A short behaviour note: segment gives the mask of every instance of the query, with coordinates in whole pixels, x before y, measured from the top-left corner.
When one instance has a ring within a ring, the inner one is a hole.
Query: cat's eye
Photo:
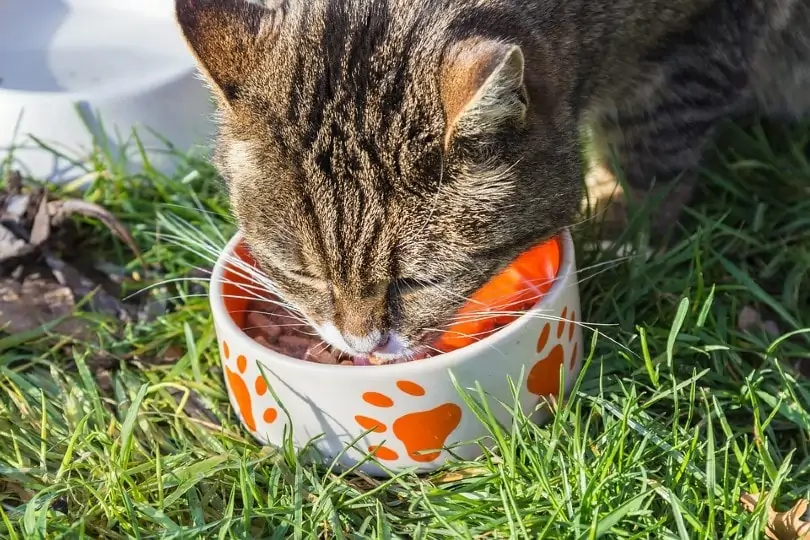
[[[318,278],[306,272],[302,271],[295,271],[289,270],[288,272],[291,276],[301,280],[313,280]]]
[[[296,270],[297,271],[289,270],[285,271],[290,277],[307,285],[317,288],[321,288],[325,286],[326,282],[322,279],[304,271]]]

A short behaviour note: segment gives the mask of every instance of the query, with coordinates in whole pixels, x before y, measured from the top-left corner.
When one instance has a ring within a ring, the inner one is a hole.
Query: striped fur
[[[265,8],[239,0],[176,0],[177,16],[182,30],[221,106],[216,162],[227,183],[237,221],[262,266],[290,300],[319,325],[332,323],[344,337],[396,333],[405,354],[428,340],[470,294],[520,252],[575,221],[581,192],[580,134],[589,127],[604,154],[614,148],[631,186],[644,190],[654,180],[665,183],[697,165],[702,146],[722,119],[765,106],[769,112],[799,116],[810,106],[810,9],[804,0],[274,0]]]

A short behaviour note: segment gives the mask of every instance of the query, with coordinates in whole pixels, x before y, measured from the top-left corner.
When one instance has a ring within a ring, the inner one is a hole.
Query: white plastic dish
[[[86,172],[79,164],[86,160],[94,145],[105,146],[131,170],[136,171],[144,164],[132,134],[134,129],[147,152],[150,163],[159,170],[170,173],[176,160],[169,155],[167,141],[181,153],[196,149],[204,150],[213,131],[212,108],[208,92],[196,75],[196,65],[175,25],[172,0],[3,0],[0,4],[0,161],[13,152],[14,166],[37,178],[59,183],[74,180]],[[40,146],[36,139],[65,155],[60,158]]]
[[[226,384],[232,405],[246,429],[261,443],[280,447],[288,434],[298,449],[310,444],[328,461],[336,459],[341,467],[357,466],[369,475],[385,475],[384,469],[367,457],[370,453],[389,471],[411,470],[421,472],[435,469],[456,456],[471,459],[481,455],[481,446],[468,443],[489,434],[457,390],[453,380],[467,393],[481,385],[495,419],[508,428],[513,422],[511,406],[516,402],[509,381],[517,385],[518,405],[538,423],[548,418],[548,410],[537,406],[550,396],[568,395],[581,369],[584,349],[582,329],[578,322],[581,312],[573,242],[568,231],[561,235],[561,265],[552,286],[531,311],[490,336],[458,350],[423,360],[384,366],[353,366],[325,365],[294,359],[261,346],[240,329],[238,319],[244,319],[247,299],[256,293],[239,287],[250,281],[232,262],[236,256],[248,264],[253,264],[238,235],[231,240],[218,260],[211,277],[210,301]]]

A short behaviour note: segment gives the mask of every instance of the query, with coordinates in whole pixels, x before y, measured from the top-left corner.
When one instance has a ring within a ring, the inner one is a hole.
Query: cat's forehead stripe
[[[302,186],[318,204],[313,209],[313,226],[320,238],[320,251],[331,275],[343,281],[365,281],[390,270],[393,248],[397,243],[388,210],[393,197],[391,179],[401,179],[402,130],[406,129],[409,135],[419,135],[419,130],[407,125],[414,114],[401,115],[408,87],[404,82],[409,76],[411,54],[391,55],[389,50],[393,39],[389,3],[382,1],[350,6],[344,1],[325,2],[323,17],[298,18],[308,43],[317,45],[320,54],[313,54],[304,47],[294,49],[287,113],[288,118],[301,128],[297,131],[289,131],[284,146],[296,150],[304,173],[300,179]],[[407,35],[404,46],[407,52],[416,42],[415,25],[410,25],[407,30],[398,29],[399,39]]]

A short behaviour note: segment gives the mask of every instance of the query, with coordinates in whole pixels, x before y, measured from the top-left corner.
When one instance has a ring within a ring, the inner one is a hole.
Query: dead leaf
[[[109,211],[99,205],[78,199],[49,201],[47,210],[50,216],[50,222],[53,226],[57,226],[73,214],[79,214],[99,220],[115,235],[126,244],[138,259],[142,266],[146,267],[140,251],[134,239],[128,229]]]
[[[93,372],[93,375],[102,396],[109,397],[113,396],[113,390],[114,386],[113,381],[113,375],[111,371],[106,369],[98,369]]]
[[[3,200],[2,215],[4,220],[11,220],[22,221],[32,206],[36,206],[34,198],[31,193],[23,194],[19,192],[14,194],[7,194],[1,199]]]
[[[34,217],[29,239],[30,243],[35,246],[39,246],[45,243],[50,236],[51,228],[51,222],[48,210],[48,204],[47,197],[42,196],[38,205],[38,209]]]
[[[179,405],[182,404],[184,412],[190,417],[201,421],[208,425],[220,426],[221,424],[215,415],[207,407],[194,391],[189,390],[187,394],[176,388],[170,388],[169,392]]]
[[[436,483],[448,483],[457,482],[468,478],[472,478],[484,476],[491,474],[491,470],[481,467],[469,467],[467,468],[459,469],[442,473],[431,479]]]
[[[4,224],[0,224],[0,261],[10,260],[23,257],[35,251],[35,246],[21,239],[11,230]]]
[[[770,540],[810,540],[810,521],[807,521],[807,510],[810,503],[807,499],[801,499],[789,510],[785,512],[777,512],[769,507],[767,511],[767,520],[765,534]],[[747,511],[754,512],[760,498],[767,495],[767,493],[759,494],[744,493],[740,498],[740,502]]]
[[[6,178],[6,187],[7,191],[11,194],[19,194],[22,190],[23,184],[23,180],[21,175],[18,171],[14,170],[9,172]]]
[[[185,353],[182,348],[176,345],[169,345],[164,352],[162,356],[164,361],[168,363],[173,363],[180,359]]]
[[[45,261],[59,283],[70,289],[76,298],[90,297],[90,304],[94,312],[108,315],[117,318],[122,321],[130,321],[131,317],[128,307],[116,298],[97,285],[91,280],[79,272],[76,268],[46,251],[45,256]]]
[[[75,300],[70,289],[37,275],[31,275],[21,282],[11,278],[0,279],[0,329],[11,334],[32,331],[46,324],[65,318],[52,329],[53,332],[79,339],[94,336],[87,322],[72,316],[75,306]]]
[[[53,230],[58,227],[73,214],[78,214],[98,220],[127,245],[136,256],[140,263],[145,266],[141,253],[133,237],[125,225],[118,220],[111,212],[99,205],[79,199],[65,199],[49,200],[49,192],[43,188],[25,190],[19,175],[13,173],[8,177],[5,189],[0,190],[0,224],[4,230],[0,230],[0,262],[29,254],[45,244],[49,239]]]
[[[132,350],[123,356],[123,359],[135,365],[140,368],[144,368],[148,366],[158,366],[174,364],[186,354],[185,350],[175,344],[170,344],[164,349],[162,353],[155,351],[152,346],[140,347]]]
[[[763,324],[763,328],[769,335],[774,336],[779,336],[782,334],[781,330],[775,321],[770,320],[766,320]]]
[[[24,503],[28,502],[33,497],[34,493],[26,488],[15,480],[9,479],[4,480],[0,479],[0,494],[8,495],[14,497],[19,500],[19,502]]]
[[[345,483],[361,493],[363,493],[377,489],[380,486],[381,482],[359,471],[354,471],[354,476],[342,479]]]
[[[764,320],[760,312],[754,307],[750,305],[745,305],[738,315],[737,324],[739,330],[745,332],[763,330],[768,334],[772,336],[777,336],[781,335],[781,330],[775,321],[769,320]]]
[[[144,263],[141,253],[131,233],[110,211],[97,204],[77,199],[51,199],[54,195],[42,187],[31,187],[24,185],[19,174],[12,173],[0,193],[0,275],[6,276],[12,271],[19,282],[31,266],[53,278],[62,286],[71,290],[75,302],[86,299],[89,310],[128,322],[138,319],[148,323],[168,311],[164,299],[155,302],[150,293],[149,302],[126,302],[118,299],[123,294],[122,284],[102,273],[95,272],[86,254],[71,251],[80,239],[62,224],[72,215],[78,214],[100,221],[116,236],[121,239],[138,258],[147,274],[151,273]]]
[[[758,329],[762,323],[761,317],[758,311],[754,307],[747,305],[743,307],[738,316],[737,323],[738,329],[744,332]]]

